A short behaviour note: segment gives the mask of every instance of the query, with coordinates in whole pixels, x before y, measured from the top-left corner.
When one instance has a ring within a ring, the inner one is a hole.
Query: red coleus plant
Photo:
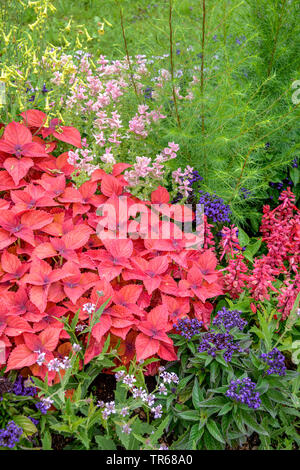
[[[77,188],[73,186],[70,176],[75,169],[67,162],[67,152],[54,156],[51,152],[59,149],[59,140],[80,146],[80,133],[72,127],[61,126],[54,120],[46,128],[47,116],[35,109],[22,113],[23,123],[11,123],[6,126],[3,137],[0,141],[0,189],[1,193],[0,216],[0,339],[7,347],[7,370],[29,367],[32,373],[43,378],[47,371],[47,362],[60,354],[60,347],[70,347],[70,339],[59,318],[63,317],[71,319],[80,310],[76,332],[86,347],[85,364],[100,352],[109,334],[113,346],[119,342],[119,353],[124,365],[136,356],[139,361],[154,356],[165,360],[176,360],[176,352],[168,335],[176,321],[185,316],[196,317],[208,325],[213,305],[207,300],[222,294],[222,274],[217,271],[217,258],[211,249],[186,249],[184,233],[173,223],[169,238],[163,239],[158,236],[164,227],[161,216],[168,213],[169,194],[163,187],[154,192],[151,198],[156,205],[155,240],[143,239],[149,223],[143,224],[136,214],[149,215],[151,202],[141,201],[126,192],[127,183],[121,174],[129,165],[117,163],[110,174],[98,169],[93,174],[90,181]],[[127,205],[125,220],[118,217],[118,210],[125,200]],[[94,323],[94,314],[105,301],[106,305],[101,317]],[[106,217],[98,209],[108,205],[111,209]],[[135,236],[122,238],[118,235],[125,230]],[[91,334],[81,333],[91,324]],[[53,381],[54,375],[51,371],[48,379]],[[177,240],[173,234],[182,234]],[[110,227],[114,219],[115,228]]]

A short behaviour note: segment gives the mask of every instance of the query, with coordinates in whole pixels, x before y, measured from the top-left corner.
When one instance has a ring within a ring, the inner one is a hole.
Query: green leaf
[[[274,389],[269,389],[268,393],[268,397],[272,400],[278,403],[280,403],[286,405],[290,405],[290,402],[287,400],[285,395],[279,391]]]
[[[197,378],[195,378],[194,383],[192,394],[192,399],[194,407],[198,410],[200,407],[200,403],[203,399],[203,397],[202,393],[200,389],[199,383]]]
[[[167,416],[160,424],[154,433],[150,436],[150,440],[152,444],[155,444],[162,435],[164,431],[167,427],[170,421],[171,417],[172,416]]]
[[[43,450],[52,450],[52,440],[51,435],[49,431],[45,431],[41,439],[42,443],[42,446]]]
[[[244,230],[239,227],[238,228],[238,238],[241,246],[243,247],[249,244],[250,240],[249,236],[247,234]]]
[[[187,410],[179,413],[178,414],[179,417],[184,420],[189,421],[199,421],[200,419],[200,415],[199,410]]]
[[[223,407],[223,405],[227,403],[227,400],[223,397],[214,397],[203,401],[200,404],[200,408],[209,407]]]
[[[291,167],[289,171],[291,179],[296,187],[299,182],[300,176],[300,172],[298,168]]]
[[[223,450],[223,447],[221,443],[213,437],[212,436],[208,431],[206,428],[203,435],[203,437],[205,448],[205,449],[210,450]]]
[[[267,436],[269,436],[269,433],[252,417],[250,413],[243,410],[241,410],[241,415],[243,420],[245,424],[253,430],[260,434]]]
[[[112,439],[103,436],[97,435],[99,436],[95,436],[95,440],[98,445],[98,449],[99,448],[102,450],[116,450],[116,446]]]
[[[225,444],[225,441],[222,435],[221,431],[218,427],[215,421],[209,419],[206,424],[206,426],[210,434],[218,441],[224,444]]]
[[[218,416],[222,416],[228,413],[233,408],[233,404],[232,403],[228,403],[223,406],[218,414]]]
[[[130,435],[123,433],[122,428],[120,425],[116,425],[116,431],[117,435],[125,449],[128,450],[129,446]]]
[[[18,415],[13,417],[14,422],[23,429],[24,434],[29,435],[31,435],[37,432],[37,428],[36,427],[33,423],[28,417],[22,415]]]
[[[198,424],[196,424],[191,427],[189,439],[190,439],[190,447],[192,450],[196,450],[196,446],[198,442],[201,438],[203,434],[204,430],[204,427],[203,427],[199,430]]]
[[[260,238],[254,243],[249,244],[243,254],[244,254],[245,258],[252,262],[253,260],[254,255],[256,254],[260,247],[262,243],[262,238]]]

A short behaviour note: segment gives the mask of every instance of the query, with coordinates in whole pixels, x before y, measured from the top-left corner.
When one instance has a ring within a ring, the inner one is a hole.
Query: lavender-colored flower
[[[120,414],[124,417],[128,415],[129,414],[128,407],[125,407],[121,409]]]
[[[159,450],[169,450],[168,446],[164,444],[161,444],[161,447],[160,445]]]
[[[156,419],[161,418],[162,414],[162,405],[158,405],[155,407],[151,408],[151,411],[154,415],[154,419]]]
[[[134,398],[140,398],[144,401],[147,397],[147,393],[146,390],[141,387],[140,388],[134,387],[132,390],[132,394]]]
[[[177,323],[173,325],[174,327],[180,335],[189,340],[194,336],[200,333],[203,323],[200,321],[196,319],[182,318],[184,319],[179,319]]]
[[[80,324],[75,327],[75,331],[80,332],[81,332],[87,327],[83,324]]]
[[[106,405],[105,405],[107,410],[111,413],[113,414],[116,413],[115,404],[115,402],[113,401],[106,403]]]
[[[226,307],[223,307],[222,309],[217,312],[217,316],[214,318],[213,323],[214,326],[219,327],[223,326],[226,330],[228,333],[232,328],[237,327],[241,332],[247,324],[247,322],[241,318],[242,311],[234,310],[231,311],[226,309]]]
[[[87,311],[90,315],[91,314],[95,311],[96,305],[92,303],[87,303],[83,305],[83,311]]]
[[[45,355],[46,353],[39,350],[35,351],[34,352],[38,354],[38,356],[36,361],[39,366],[42,366],[45,361]]]
[[[125,371],[121,370],[119,371],[117,371],[115,375],[116,381],[120,381],[123,377],[125,375]]]
[[[123,379],[123,383],[131,387],[136,381],[136,377],[135,379],[134,375],[126,375]]]
[[[226,396],[238,402],[246,404],[249,408],[256,409],[260,407],[261,401],[259,393],[255,391],[256,383],[252,382],[250,378],[247,377],[240,380],[241,379],[232,380],[226,393]]]
[[[260,356],[263,360],[269,366],[266,372],[268,374],[266,375],[277,374],[281,376],[287,375],[286,374],[285,358],[284,356],[277,348],[273,348],[269,353],[264,353]]]
[[[133,428],[130,428],[128,424],[125,424],[122,428],[122,432],[129,435],[131,433],[132,429]]]
[[[58,372],[61,370],[65,370],[71,367],[71,363],[70,359],[67,356],[62,359],[62,360],[59,358],[55,358],[50,361],[49,362],[47,365],[48,370],[50,371],[54,371]]]
[[[231,210],[229,206],[225,203],[223,199],[218,197],[216,194],[212,194],[199,190],[200,197],[198,203],[199,204],[203,204],[204,208],[204,212],[207,217],[212,219],[216,223],[221,223],[230,222],[230,218]]]
[[[72,346],[73,351],[76,353],[81,351],[82,349],[81,345],[77,343],[74,343]]]
[[[142,396],[142,400],[149,406],[153,406],[155,402],[155,397],[152,395],[151,394],[147,395],[144,399]]]
[[[23,432],[22,428],[17,425],[16,425],[14,421],[9,421],[6,427],[6,428],[0,430],[0,447],[3,447],[14,448],[17,443],[18,443]]]
[[[166,386],[162,383],[161,383],[158,388],[158,392],[160,395],[164,394],[162,395],[167,395],[168,390],[167,390]]]
[[[173,383],[177,384],[179,383],[179,379],[177,375],[175,373],[171,372],[171,373],[164,371],[160,374],[160,378],[164,381],[162,382],[170,384]]]
[[[217,356],[216,355],[217,351],[223,351],[223,357],[226,362],[230,362],[233,354],[236,352],[241,352],[241,350],[238,342],[234,342],[233,336],[227,332],[225,333],[207,332],[202,336],[200,346],[199,344],[198,351],[199,353],[206,352],[213,357]]]

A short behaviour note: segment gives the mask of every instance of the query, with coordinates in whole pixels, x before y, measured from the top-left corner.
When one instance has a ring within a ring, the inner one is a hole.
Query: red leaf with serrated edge
[[[158,356],[163,359],[167,361],[173,361],[178,359],[177,356],[177,354],[175,353],[173,345],[164,343],[161,343],[158,352]]]
[[[101,191],[105,196],[110,197],[114,195],[121,195],[123,191],[123,187],[115,177],[111,175],[105,175],[104,174],[101,180]]]
[[[107,315],[106,314],[102,314],[98,322],[92,329],[92,336],[99,342],[100,342],[102,338],[110,328],[112,324],[111,318]]]
[[[151,200],[152,204],[156,204],[169,203],[170,197],[170,195],[166,188],[159,186],[156,190],[151,193]]]
[[[15,273],[21,266],[21,262],[18,258],[18,257],[12,254],[7,251],[4,251],[1,257],[1,265],[3,270],[8,273]]]
[[[47,212],[38,210],[34,210],[33,212],[28,212],[22,215],[21,220],[22,223],[32,230],[36,230],[41,229],[53,221],[53,216]]]
[[[27,321],[20,317],[14,316],[9,316],[7,319],[7,327],[4,333],[8,336],[17,336],[23,334],[24,332],[28,332],[32,331],[32,329],[30,325]]]
[[[47,115],[44,113],[38,110],[32,109],[33,110],[28,110],[21,113],[20,114],[23,118],[24,119],[24,123],[27,127],[42,128],[46,122],[47,120]]]
[[[20,345],[16,346],[10,354],[7,364],[6,371],[7,372],[14,369],[20,369],[24,367],[28,367],[34,364],[36,361],[38,355],[37,354],[32,352],[25,344]]]
[[[158,352],[160,344],[158,340],[152,339],[148,336],[147,336],[142,333],[140,333],[137,337],[135,342],[136,352],[137,361],[140,361],[148,358],[154,355]]]
[[[59,338],[60,332],[58,329],[49,327],[42,332],[40,333],[39,338],[44,348],[49,351],[54,351],[57,346]]]
[[[112,176],[117,176],[119,175],[125,170],[131,167],[132,167],[132,165],[125,163],[118,163],[113,166]]]
[[[66,247],[71,249],[76,250],[82,247],[87,243],[89,239],[91,234],[95,232],[88,226],[83,224],[81,224],[76,226],[75,225],[74,229],[69,232],[65,235],[63,236],[63,240],[66,246]]]
[[[28,172],[29,169],[34,165],[32,160],[29,158],[23,158],[20,160],[16,158],[11,157],[6,159],[3,164],[4,167],[12,178],[15,184],[18,185],[22,178],[26,176]]]
[[[54,131],[53,136],[58,140],[68,143],[77,147],[80,148],[82,147],[81,142],[81,137],[80,133],[76,128],[68,126],[62,126],[62,132],[58,132]]]

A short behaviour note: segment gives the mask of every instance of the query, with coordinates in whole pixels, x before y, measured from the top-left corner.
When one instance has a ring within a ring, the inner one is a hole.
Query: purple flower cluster
[[[36,408],[43,414],[47,414],[48,409],[50,408],[53,402],[53,400],[49,398],[42,398],[39,402],[35,404]]]
[[[6,428],[0,430],[0,447],[4,447],[13,448],[18,443],[23,432],[22,428],[15,424],[14,421],[9,421],[6,427]]]
[[[153,100],[152,99],[153,88],[151,87],[146,87],[144,91],[144,97],[147,99]]]
[[[226,333],[206,332],[203,336],[200,344],[198,348],[198,352],[206,352],[213,357],[217,356],[216,355],[217,351],[224,351],[223,355],[225,362],[230,362],[233,354],[236,352],[241,352],[241,350],[238,342],[234,342],[233,336],[227,332]]]
[[[190,339],[195,335],[199,334],[202,326],[203,324],[202,322],[196,319],[182,318],[184,319],[179,319],[177,323],[173,325],[174,327],[180,335],[187,339]]]
[[[241,379],[232,380],[226,393],[226,396],[238,402],[246,404],[249,408],[256,409],[260,407],[261,401],[259,393],[255,391],[256,383],[252,382],[250,378],[247,377],[240,380]]]
[[[203,180],[203,177],[201,176],[197,170],[193,170],[189,179],[188,178],[189,187],[192,187],[194,183],[195,183],[199,182]],[[174,204],[178,203],[182,198],[183,200],[183,195],[180,193],[178,193],[174,199],[172,201],[173,205]],[[192,191],[189,196],[187,202],[189,203],[193,203],[194,198],[194,194]]]
[[[286,374],[285,358],[284,356],[277,348],[273,348],[269,353],[264,353],[260,356],[263,360],[264,362],[268,364],[269,368],[266,371],[268,375],[273,374],[277,374],[281,376],[287,375]]]
[[[204,205],[204,212],[207,217],[212,219],[214,223],[221,223],[230,222],[230,218],[231,210],[229,206],[225,203],[223,199],[218,197],[216,194],[212,194],[199,190],[200,197],[198,203]]]
[[[296,156],[292,162],[292,167],[294,168],[298,168],[298,159]]]
[[[241,311],[235,310],[230,311],[223,307],[222,309],[217,312],[217,316],[214,318],[213,323],[214,326],[219,327],[223,326],[226,330],[228,333],[232,328],[237,327],[241,332],[247,324],[247,322],[241,318]]]
[[[203,178],[196,169],[192,171],[192,175],[189,179],[190,186],[191,185],[195,183],[203,180]]]
[[[251,195],[251,191],[243,187],[241,189],[240,187],[241,195],[245,198],[243,199],[248,199]]]
[[[32,379],[25,379],[21,376],[18,376],[18,377],[14,383],[12,392],[16,395],[21,396],[30,396],[34,397],[35,396],[37,392],[36,387],[28,385],[27,384],[26,382],[31,381],[33,384]]]

